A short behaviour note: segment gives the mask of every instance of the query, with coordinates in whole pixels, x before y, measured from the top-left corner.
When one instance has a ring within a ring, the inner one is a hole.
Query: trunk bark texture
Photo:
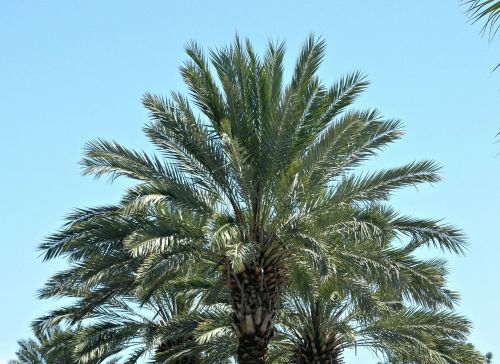
[[[286,274],[283,263],[283,255],[263,252],[258,262],[247,265],[242,272],[232,272],[229,264],[229,286],[231,290],[231,296],[233,312],[231,319],[231,324],[239,341],[238,352],[238,364],[256,364],[265,363],[268,344],[274,333],[274,326],[276,322],[279,302],[286,282]]]
[[[326,340],[315,340],[306,336],[299,347],[295,351],[295,364],[344,364],[342,357],[342,347],[338,344],[336,335],[332,335]]]

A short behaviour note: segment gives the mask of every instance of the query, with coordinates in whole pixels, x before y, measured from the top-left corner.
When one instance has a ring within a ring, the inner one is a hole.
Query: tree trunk
[[[269,339],[264,337],[258,337],[250,335],[246,336],[239,337],[238,352],[238,364],[248,364],[253,363],[258,364],[262,364],[266,362],[267,347]]]
[[[273,259],[266,259],[262,253],[258,263],[247,265],[243,271],[238,273],[232,272],[228,263],[227,268],[229,272],[229,284],[233,311],[231,319],[231,324],[239,341],[238,352],[238,364],[253,364],[265,363],[268,344],[274,333],[274,326],[276,322],[279,302],[286,280],[286,275],[279,254],[275,254]]]
[[[317,353],[316,354],[309,352],[301,353],[296,355],[295,363],[298,364],[345,364],[339,352],[329,353],[325,353],[321,354]]]
[[[333,335],[324,342],[321,340],[313,340],[306,336],[299,347],[295,349],[295,364],[343,364],[344,362],[342,358],[342,347],[337,344],[337,336]],[[322,345],[318,343],[323,342]]]

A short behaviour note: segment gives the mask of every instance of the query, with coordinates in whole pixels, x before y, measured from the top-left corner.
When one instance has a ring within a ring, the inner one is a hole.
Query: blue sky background
[[[186,41],[195,40],[206,47],[228,43],[237,31],[262,48],[268,38],[287,40],[289,65],[295,60],[299,47],[310,32],[323,36],[328,42],[327,56],[319,74],[329,84],[346,72],[360,70],[368,74],[372,85],[356,106],[379,108],[386,116],[402,118],[406,126],[406,136],[381,155],[370,167],[393,166],[417,159],[433,158],[443,165],[443,181],[436,185],[402,191],[395,196],[394,203],[400,211],[424,217],[441,217],[463,229],[469,238],[470,248],[467,257],[450,257],[450,286],[463,294],[459,310],[473,320],[475,328],[471,339],[480,350],[500,353],[500,263],[499,235],[500,231],[500,143],[495,145],[495,134],[500,128],[500,71],[490,72],[500,59],[500,38],[490,43],[479,34],[480,26],[467,25],[464,10],[455,0],[397,1],[177,1],[19,1],[0,1],[0,228],[0,364],[14,357],[17,339],[30,335],[30,321],[58,303],[37,301],[35,294],[49,275],[64,266],[59,261],[43,265],[35,249],[42,240],[61,225],[63,216],[73,208],[113,202],[118,199],[123,183],[111,184],[80,176],[79,160],[84,142],[97,137],[113,138],[129,146],[148,148],[140,130],[147,117],[140,103],[141,95],[148,91],[166,94],[171,90],[184,90],[177,68],[185,59],[183,48]],[[347,354],[348,363],[376,363],[371,354]]]

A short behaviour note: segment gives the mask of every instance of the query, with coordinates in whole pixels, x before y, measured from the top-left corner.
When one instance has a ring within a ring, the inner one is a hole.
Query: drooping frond
[[[468,6],[467,12],[472,24],[484,19],[484,24],[482,30],[485,34],[487,30],[490,40],[494,38],[497,32],[500,27],[500,1],[496,0],[464,0],[461,2]]]

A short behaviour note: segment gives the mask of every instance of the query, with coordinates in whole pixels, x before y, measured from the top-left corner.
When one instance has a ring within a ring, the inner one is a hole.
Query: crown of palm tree
[[[308,275],[306,280],[299,278],[300,285],[293,285],[286,295],[278,329],[281,335],[280,341],[281,345],[275,356],[288,358],[292,352],[293,363],[309,363],[342,364],[342,352],[348,348],[366,347],[377,353],[392,357],[411,358],[412,362],[423,364],[460,364],[464,358],[478,358],[470,353],[459,358],[451,348],[459,347],[465,340],[471,328],[468,320],[448,310],[434,310],[399,300],[402,294],[397,290],[379,290],[373,286],[359,285],[348,290],[341,284],[342,278],[334,281],[320,282],[317,277]]]
[[[371,173],[359,173],[356,167],[403,134],[399,120],[386,119],[376,110],[354,110],[350,105],[369,83],[357,71],[341,79],[331,87],[323,86],[316,74],[324,55],[325,42],[310,36],[302,49],[290,82],[285,85],[283,77],[284,44],[270,43],[264,56],[259,58],[249,41],[243,42],[237,37],[232,45],[211,51],[208,59],[196,44],[192,43],[185,48],[190,59],[180,69],[190,93],[190,99],[174,92],[169,99],[146,93],[142,103],[150,111],[151,121],[143,130],[159,152],[155,155],[129,149],[115,142],[100,140],[88,143],[83,161],[84,173],[113,178],[126,176],[138,182],[126,191],[118,205],[76,211],[69,217],[67,225],[41,246],[46,260],[65,255],[72,268],[55,276],[42,292],[42,296],[77,296],[81,318],[103,303],[131,292],[146,303],[170,280],[195,272],[215,270],[215,287],[227,287],[231,326],[238,339],[238,359],[240,363],[264,363],[269,342],[274,335],[280,303],[295,266],[305,263],[324,279],[334,276],[337,269],[365,273],[365,278],[381,286],[394,286],[404,284],[391,265],[385,264],[388,254],[395,259],[403,252],[389,248],[382,253],[366,250],[367,242],[382,244],[394,237],[406,236],[412,241],[404,248],[410,251],[422,245],[432,244],[454,252],[463,252],[464,240],[460,231],[436,221],[401,216],[385,205],[392,192],[403,187],[439,180],[439,167],[432,161],[413,162],[404,166]],[[440,302],[451,306],[456,297],[439,282],[440,276],[433,266],[435,280],[432,284],[414,274],[411,278],[421,286],[408,294],[418,302]],[[406,271],[425,269],[426,263],[405,262]]]
[[[35,339],[22,340],[18,341],[19,349],[16,353],[17,359],[9,361],[9,364],[76,364],[77,362],[72,355],[72,346],[67,344],[74,338],[74,332],[71,330],[66,330],[56,325],[44,330],[35,330]]]

